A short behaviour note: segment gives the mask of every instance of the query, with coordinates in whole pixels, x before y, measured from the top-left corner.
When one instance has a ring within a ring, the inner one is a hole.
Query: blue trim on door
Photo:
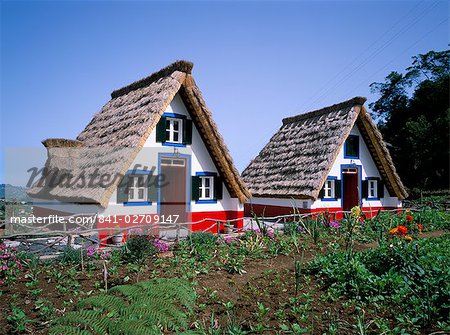
[[[354,164],[342,164],[341,167],[341,207],[343,210],[343,204],[345,195],[344,192],[343,172],[343,168],[356,168],[358,169],[359,187],[359,203],[358,205],[362,206],[362,165]]]
[[[168,157],[175,157],[186,158],[187,170],[187,177],[186,175],[187,182],[186,199],[187,209],[187,213],[191,213],[191,155],[187,154],[162,153],[158,153],[158,175],[160,174],[161,170],[161,158]],[[161,188],[158,188],[157,212],[159,215],[160,213],[160,205],[161,196],[160,191],[161,193]]]

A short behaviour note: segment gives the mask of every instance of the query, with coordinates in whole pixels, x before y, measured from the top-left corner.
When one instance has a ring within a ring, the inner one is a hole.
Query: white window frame
[[[200,176],[199,191],[199,200],[214,200],[214,176]],[[209,180],[209,186],[206,186],[206,180]],[[209,196],[207,196],[207,190],[209,190]]]
[[[183,142],[183,120],[179,118],[167,117],[165,120],[169,122],[168,126],[168,129],[166,125],[166,135],[168,131],[169,133],[169,137],[166,141],[166,142],[173,143],[177,143],[182,144]],[[175,134],[176,132],[178,135],[178,140],[176,141],[174,140]],[[178,130],[175,130],[175,123],[178,123]]]
[[[148,175],[144,174],[137,174],[135,175],[130,175],[129,177],[128,198],[128,202],[145,202],[149,200],[147,200],[148,194],[148,190],[147,185]],[[142,191],[142,197],[139,197],[139,191]],[[140,184],[139,182],[139,178],[142,178],[142,182]],[[129,195],[133,195],[132,197]]]
[[[374,179],[369,179],[368,182],[368,198],[378,198],[378,180]]]
[[[335,180],[333,179],[328,179],[325,181],[324,188],[324,199],[334,199],[335,197]]]

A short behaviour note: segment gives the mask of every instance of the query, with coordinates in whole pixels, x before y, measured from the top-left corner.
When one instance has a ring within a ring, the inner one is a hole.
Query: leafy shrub
[[[70,246],[67,246],[63,249],[61,257],[61,262],[67,264],[80,264],[82,259],[81,251]],[[83,255],[85,258],[86,252],[87,251],[83,251]]]
[[[396,303],[410,319],[424,327],[435,321],[444,320],[450,311],[450,240],[444,237],[420,240],[409,243],[401,239],[394,239],[390,245],[386,245],[366,252],[352,255],[344,252],[333,252],[325,256],[320,256],[309,263],[308,271],[320,279],[325,289],[362,301],[383,301],[387,307],[390,302]]]
[[[196,232],[189,235],[186,240],[185,244],[181,243],[180,245],[185,245],[190,249],[191,253],[197,260],[202,261],[206,261],[212,258],[212,254],[217,247],[217,243],[219,239],[218,236],[208,232]]]
[[[150,235],[132,235],[128,240],[123,247],[123,259],[125,262],[142,263],[144,262],[146,258],[151,257],[157,252],[157,248],[154,242],[154,237]]]
[[[188,282],[174,278],[172,279],[157,279],[133,285],[124,285],[113,287],[109,293],[90,297],[82,300],[78,303],[76,311],[67,314],[57,319],[48,333],[55,335],[87,334],[163,334],[162,330],[166,328],[175,331],[179,331],[188,328],[188,312],[192,312],[195,303],[196,293]]]

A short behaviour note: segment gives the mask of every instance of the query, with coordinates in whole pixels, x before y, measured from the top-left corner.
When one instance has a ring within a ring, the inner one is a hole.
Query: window
[[[335,180],[328,179],[325,181],[324,190],[324,194],[323,198],[335,198]]]
[[[216,172],[196,172],[196,176],[192,176],[191,183],[192,186],[191,191],[192,198],[196,203],[200,203],[205,204],[215,203],[223,198],[223,183],[222,178],[218,176]]]
[[[378,197],[377,186],[377,180],[368,180],[368,198],[376,198]]]
[[[355,135],[349,135],[345,143],[344,148],[344,158],[359,158],[359,136]]]
[[[166,120],[166,136],[165,138],[166,142],[177,143],[182,143],[182,133],[183,135],[182,125],[183,123],[181,119],[167,117]]]
[[[192,120],[188,119],[185,115],[173,113],[164,113],[156,126],[156,142],[160,143],[164,146],[184,147],[192,144],[192,139],[193,125]]]
[[[147,201],[147,175],[130,175],[129,177],[128,198],[128,202],[140,202]]]
[[[199,191],[199,200],[210,200],[214,199],[214,176],[200,176]]]

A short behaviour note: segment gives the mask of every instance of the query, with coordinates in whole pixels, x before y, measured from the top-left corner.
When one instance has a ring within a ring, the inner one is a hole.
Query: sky
[[[75,138],[108,100],[112,91],[148,75],[178,59],[185,59],[194,62],[193,74],[231,153],[238,170],[242,171],[280,127],[283,118],[334,104],[356,96],[368,97],[367,105],[377,99],[377,94],[371,93],[369,85],[373,82],[381,82],[392,71],[404,71],[411,63],[411,56],[430,51],[447,49],[449,42],[449,1],[210,1],[1,1],[1,76],[0,161],[4,161],[6,153],[11,150],[23,153],[42,147],[41,140],[52,137]],[[0,183],[5,182],[4,167],[0,164]]]

